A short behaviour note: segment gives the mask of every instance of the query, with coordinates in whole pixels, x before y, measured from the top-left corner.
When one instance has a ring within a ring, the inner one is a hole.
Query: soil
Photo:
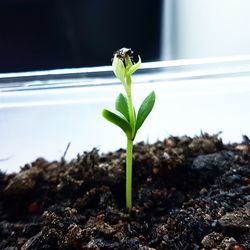
[[[42,158],[24,166],[19,173],[7,175],[0,173],[0,249],[11,250],[21,249],[22,250],[41,249],[45,250],[68,249],[76,250],[81,249],[139,249],[143,250],[164,249],[175,249],[179,250],[200,249],[239,250],[250,249],[250,141],[245,135],[241,144],[224,145],[217,135],[202,134],[201,136],[192,138],[186,136],[169,138],[151,145],[143,143],[136,144],[134,148],[133,187],[133,208],[130,214],[125,208],[125,150],[120,150],[106,154],[100,154],[97,149],[78,155],[76,159],[66,163],[65,159],[55,162],[49,162]]]

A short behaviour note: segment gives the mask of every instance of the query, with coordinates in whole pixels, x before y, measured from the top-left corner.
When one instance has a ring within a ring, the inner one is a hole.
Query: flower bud
[[[117,78],[122,82],[126,89],[127,85],[130,85],[131,81],[128,81],[128,83],[126,78],[130,77],[139,67],[141,64],[141,60],[140,56],[138,56],[139,58],[138,62],[136,63],[135,64],[132,58],[133,52],[131,49],[125,48],[121,48],[121,49],[115,52],[114,55],[113,62],[112,64],[114,73]]]

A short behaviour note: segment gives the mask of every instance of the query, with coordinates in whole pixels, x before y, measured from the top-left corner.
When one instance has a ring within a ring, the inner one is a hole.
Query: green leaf
[[[126,70],[127,70],[132,66],[133,66],[132,60],[131,60],[130,56],[126,56],[125,59]]]
[[[130,67],[127,73],[128,75],[132,75],[140,66],[141,64],[141,60],[140,56],[137,57],[139,58],[138,62]]]
[[[153,91],[145,98],[140,107],[137,115],[136,126],[136,131],[140,128],[147,117],[151,111],[154,105],[155,101],[155,92]]]
[[[102,112],[102,115],[105,119],[121,128],[129,138],[130,138],[132,134],[132,130],[130,125],[125,118],[122,117],[106,109],[105,108]]]
[[[115,106],[116,110],[120,112],[120,113],[124,115],[124,117],[127,119],[128,123],[130,119],[129,118],[129,113],[127,99],[122,93],[120,93],[117,98],[116,101]]]
[[[117,79],[119,79],[125,86],[125,68],[122,60],[117,57],[117,55],[115,55],[113,59],[112,65],[113,67],[113,71]]]

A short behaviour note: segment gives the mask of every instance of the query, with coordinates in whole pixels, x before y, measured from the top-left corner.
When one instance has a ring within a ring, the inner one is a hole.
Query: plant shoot
[[[102,110],[102,114],[104,118],[121,128],[124,132],[127,138],[126,161],[126,205],[129,211],[131,211],[132,205],[132,168],[133,146],[133,142],[138,131],[151,111],[154,105],[155,101],[155,92],[153,91],[145,98],[137,113],[133,105],[132,98],[132,92],[131,88],[132,80],[131,75],[138,69],[141,64],[141,60],[140,55],[137,63],[134,62],[132,58],[133,52],[131,49],[123,48],[114,53],[114,56],[112,64],[114,73],[117,79],[119,79],[123,85],[125,90],[125,95],[121,93],[118,96],[115,103],[115,108],[117,113],[112,112],[106,109]]]

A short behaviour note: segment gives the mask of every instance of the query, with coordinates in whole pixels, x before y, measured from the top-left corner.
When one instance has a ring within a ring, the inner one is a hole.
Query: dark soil
[[[125,154],[124,150],[102,155],[96,149],[84,153],[67,164],[63,159],[59,162],[49,162],[41,158],[32,163],[24,166],[18,174],[0,174],[0,249],[12,250],[19,249],[23,250],[38,249],[48,250],[67,249],[139,249],[143,250],[164,249],[186,250],[191,249],[216,249],[235,250],[250,249],[250,143],[246,136],[241,144],[224,145],[217,136],[210,136],[204,134],[199,137],[192,138],[186,137],[171,137],[161,142],[150,145],[142,143],[135,145],[134,154],[133,185],[133,196],[134,206],[130,215],[125,208]]]

